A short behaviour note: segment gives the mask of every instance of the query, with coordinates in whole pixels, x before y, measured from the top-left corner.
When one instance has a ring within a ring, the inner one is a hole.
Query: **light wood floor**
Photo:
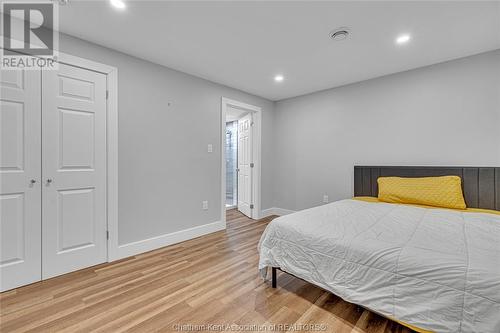
[[[228,212],[228,226],[226,230],[109,264],[105,264],[59,277],[0,294],[0,332],[123,332],[175,331],[179,324],[190,325],[210,324],[221,325],[240,325],[239,329],[261,329],[266,326],[270,330],[278,331],[275,325],[297,325],[316,323],[324,325],[319,332],[401,332],[410,333],[408,329],[346,302],[312,285],[283,273],[278,274],[278,288],[274,289],[260,278],[257,271],[258,256],[257,247],[258,241],[266,225],[272,218],[253,221],[233,210]],[[212,327],[210,331],[231,330],[231,327]],[[184,331],[189,331],[187,326],[183,326]],[[287,326],[281,326],[283,332]]]

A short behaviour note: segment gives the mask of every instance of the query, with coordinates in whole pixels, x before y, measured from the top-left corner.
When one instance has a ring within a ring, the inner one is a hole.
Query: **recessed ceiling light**
[[[121,9],[125,9],[126,7],[125,2],[122,0],[110,0],[110,3],[116,8]]]
[[[411,38],[412,37],[408,34],[403,34],[399,36],[396,39],[396,43],[399,44],[404,44],[408,42]]]
[[[274,78],[275,81],[278,82],[282,82],[284,80],[284,76],[282,75],[276,75]]]

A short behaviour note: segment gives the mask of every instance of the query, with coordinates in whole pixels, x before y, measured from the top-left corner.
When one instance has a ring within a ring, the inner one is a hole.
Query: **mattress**
[[[279,267],[285,271],[327,290],[349,302],[355,303],[388,317],[422,329],[437,332],[500,332],[500,215],[420,207],[396,204],[366,202],[355,200],[343,200],[277,218],[268,225],[259,242],[259,269],[264,273],[268,267]]]

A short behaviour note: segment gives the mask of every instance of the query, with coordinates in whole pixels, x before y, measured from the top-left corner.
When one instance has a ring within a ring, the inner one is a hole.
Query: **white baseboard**
[[[116,257],[110,259],[112,261],[128,257],[160,248],[195,238],[201,236],[225,229],[226,227],[225,223],[221,221],[215,222],[175,232],[154,237],[147,239],[121,245],[119,245],[116,253]]]
[[[275,207],[273,207],[268,209],[262,210],[261,215],[260,217],[262,218],[273,215],[277,215],[280,216],[290,214],[295,212],[296,211],[281,208]]]

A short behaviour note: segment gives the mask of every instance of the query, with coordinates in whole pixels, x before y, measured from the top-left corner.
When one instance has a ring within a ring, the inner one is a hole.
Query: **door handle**
[[[53,182],[53,180],[51,179],[47,179],[47,184],[49,184]]]
[[[35,184],[36,182],[36,180],[35,179],[31,179],[30,182],[30,184]]]

